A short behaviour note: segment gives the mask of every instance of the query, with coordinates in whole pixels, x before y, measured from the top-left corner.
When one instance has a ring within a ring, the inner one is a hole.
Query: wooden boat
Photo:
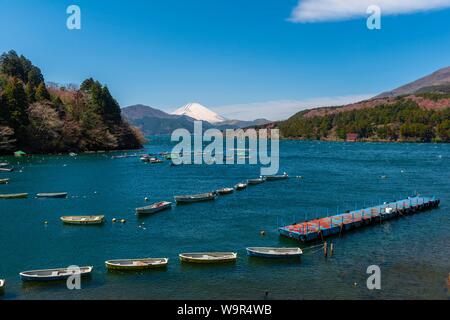
[[[216,191],[216,193],[220,195],[224,195],[233,193],[234,192],[234,188],[223,188]]]
[[[21,276],[22,281],[53,281],[64,280],[75,274],[80,274],[78,275],[84,276],[88,275],[92,272],[93,268],[92,266],[86,266],[84,267],[80,267],[80,272],[78,273],[73,272],[67,268],[48,269],[42,270],[25,271],[20,273],[20,278]]]
[[[0,184],[8,184],[10,180],[9,178],[4,178],[6,179],[0,179]]]
[[[246,248],[247,252],[248,255],[251,256],[269,258],[280,258],[299,257],[303,254],[302,249],[297,247],[293,248],[281,248],[261,247],[248,247],[250,248]]]
[[[0,199],[21,199],[26,198],[28,197],[28,193],[19,193],[17,194],[0,194]]]
[[[0,172],[10,172],[14,171],[14,168],[6,168],[0,167]]]
[[[261,178],[251,179],[247,180],[247,184],[250,185],[255,185],[260,184],[266,181],[267,180],[263,177],[259,177]]]
[[[283,173],[282,175],[277,175],[265,176],[265,178],[267,181],[271,181],[278,180],[288,179],[289,177],[287,173]]]
[[[68,194],[67,192],[63,192],[61,193],[39,193],[35,196],[38,198],[66,198]]]
[[[142,156],[140,159],[141,161],[149,163],[161,163],[164,161],[155,157],[151,157],[147,155],[148,156]]]
[[[158,202],[148,206],[137,208],[136,209],[136,214],[150,214],[154,213],[171,208],[172,204],[171,202],[165,201],[161,201],[163,202]]]
[[[235,189],[239,191],[244,189],[247,188],[247,184],[245,183],[238,183],[237,185],[236,183]]]
[[[147,162],[152,164],[163,163],[163,160],[156,158],[149,158]]]
[[[183,253],[178,256],[182,262],[199,263],[221,263],[232,262],[236,261],[237,257],[237,253],[231,252],[206,252],[202,253]]]
[[[68,224],[87,225],[91,225],[102,224],[104,221],[104,215],[96,215],[98,216],[92,215],[94,216],[64,216],[60,218],[64,223]]]
[[[111,260],[105,261],[105,264],[108,269],[115,270],[139,270],[166,267],[168,263],[169,259],[167,258],[146,258],[142,259],[131,259]]]
[[[212,192],[208,193],[193,195],[187,195],[175,196],[174,198],[177,203],[186,203],[197,202],[206,201],[215,200],[216,196],[216,194]]]

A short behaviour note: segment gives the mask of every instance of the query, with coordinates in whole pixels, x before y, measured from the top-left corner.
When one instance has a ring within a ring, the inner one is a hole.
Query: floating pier
[[[347,231],[402,216],[408,215],[438,207],[441,200],[432,197],[413,196],[406,199],[382,204],[376,206],[327,217],[306,221],[278,228],[280,235],[298,240],[303,242],[307,242],[317,240],[322,240],[326,237],[343,233]]]

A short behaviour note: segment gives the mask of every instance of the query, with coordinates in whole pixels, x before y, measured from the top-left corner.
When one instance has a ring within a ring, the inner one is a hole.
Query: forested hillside
[[[79,88],[68,88],[57,86],[47,86],[40,69],[23,56],[18,56],[13,50],[0,56],[0,153],[7,154],[19,149],[29,152],[42,153],[73,152],[100,150],[131,149],[140,148],[143,142],[142,136],[138,130],[132,127],[122,119],[119,105],[110,93],[107,87],[91,78],[84,81]]]
[[[320,108],[312,110],[305,110],[278,124],[283,136],[287,138],[333,140],[345,140],[348,133],[357,134],[358,139],[365,141],[389,141],[450,142],[450,94],[446,93],[431,92],[393,98],[371,100],[343,107],[327,108]]]

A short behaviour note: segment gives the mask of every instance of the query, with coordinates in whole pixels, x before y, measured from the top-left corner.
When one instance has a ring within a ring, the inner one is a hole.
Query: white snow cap
[[[206,121],[212,123],[216,123],[226,121],[227,119],[214,112],[202,105],[198,103],[189,103],[171,113],[171,114],[176,115],[185,115],[197,120]]]

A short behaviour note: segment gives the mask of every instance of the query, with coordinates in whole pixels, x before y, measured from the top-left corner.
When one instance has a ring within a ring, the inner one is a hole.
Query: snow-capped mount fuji
[[[163,111],[144,105],[135,105],[126,107],[122,109],[122,116],[133,125],[139,128],[145,135],[166,134],[170,134],[175,130],[181,128],[187,129],[189,132],[193,132],[195,120],[203,120],[203,130],[214,128],[221,130],[244,128],[253,126],[266,124],[272,122],[266,119],[257,119],[253,121],[245,121],[233,119],[228,119],[212,111],[198,103],[190,103],[169,114]]]
[[[223,122],[227,120],[226,118],[216,113],[204,106],[199,103],[189,103],[171,113],[173,115],[182,115],[190,117],[196,120],[206,121],[212,124]]]

